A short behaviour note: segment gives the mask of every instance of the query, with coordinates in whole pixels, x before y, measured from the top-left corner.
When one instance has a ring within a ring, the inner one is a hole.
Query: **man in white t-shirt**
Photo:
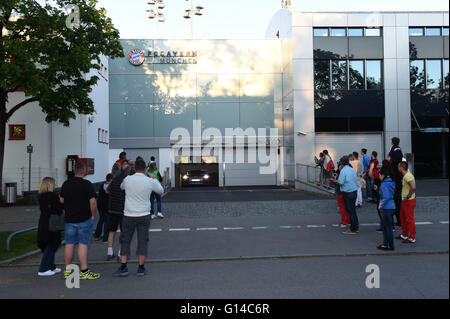
[[[147,253],[150,222],[150,194],[154,192],[161,195],[164,191],[161,185],[151,174],[150,177],[145,176],[146,164],[144,160],[138,159],[135,164],[136,173],[124,179],[120,187],[126,193],[125,201],[124,216],[122,222],[122,227],[120,236],[121,250],[121,266],[114,274],[114,276],[128,276],[127,260],[130,253],[130,245],[135,230],[137,230],[137,253],[139,260],[139,266],[136,275],[141,276],[146,275],[146,271],[144,264]]]

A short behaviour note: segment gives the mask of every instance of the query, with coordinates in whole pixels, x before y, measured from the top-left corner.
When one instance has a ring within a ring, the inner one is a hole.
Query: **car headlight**
[[[189,179],[188,178],[188,175],[184,175],[183,178],[185,180]]]
[[[205,174],[204,177],[205,179],[209,179],[209,175],[207,174]]]

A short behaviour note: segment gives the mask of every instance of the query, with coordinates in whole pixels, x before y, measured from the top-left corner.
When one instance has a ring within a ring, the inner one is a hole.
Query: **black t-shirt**
[[[62,187],[60,196],[64,198],[65,220],[66,223],[80,223],[85,221],[92,217],[89,200],[96,197],[96,193],[91,182],[82,178],[77,177],[73,177],[65,182]]]

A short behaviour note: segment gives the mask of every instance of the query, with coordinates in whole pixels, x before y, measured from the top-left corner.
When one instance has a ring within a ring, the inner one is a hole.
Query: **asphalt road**
[[[152,221],[147,266],[149,274],[141,279],[136,277],[136,256],[132,256],[129,264],[130,276],[126,278],[115,278],[111,276],[118,266],[117,261],[105,262],[106,245],[99,242],[92,242],[89,253],[90,268],[103,276],[97,281],[81,281],[81,289],[67,289],[61,275],[42,279],[36,274],[40,256],[28,258],[8,267],[0,267],[0,298],[123,298],[126,291],[125,298],[191,298],[196,299],[227,298],[274,298],[278,299],[307,298],[448,298],[449,294],[449,231],[448,199],[436,198],[427,202],[423,199],[416,209],[417,243],[413,245],[396,242],[396,251],[384,252],[375,248],[381,241],[381,234],[377,233],[378,218],[373,204],[365,206],[358,211],[360,222],[360,234],[353,236],[343,235],[334,201],[291,201],[248,203],[242,202],[228,208],[209,204],[214,213],[205,211],[207,206],[202,206],[199,214],[188,214],[172,207],[172,215]],[[380,288],[369,289],[365,286],[366,268],[370,264],[377,264],[380,270]],[[57,252],[57,265],[63,262],[62,249]],[[240,206],[244,210],[235,210]]]
[[[285,190],[270,191],[273,196],[294,196],[284,200],[263,199],[266,189],[254,191],[236,190],[232,192],[234,201],[163,202],[163,211],[167,218],[151,220],[149,251],[146,264],[149,272],[143,279],[136,277],[135,239],[132,245],[132,256],[129,264],[130,276],[126,278],[113,278],[112,273],[119,267],[116,261],[105,262],[106,244],[93,241],[89,249],[90,268],[103,276],[95,281],[81,281],[81,289],[67,289],[61,275],[45,278],[37,276],[40,254],[0,267],[0,299],[19,298],[62,298],[67,299],[88,298],[124,299],[158,298],[205,299],[214,298],[249,299],[272,298],[279,299],[320,298],[449,298],[449,212],[448,196],[418,197],[415,215],[417,226],[417,244],[404,244],[396,241],[396,251],[386,252],[375,249],[381,242],[382,235],[376,232],[379,222],[374,204],[365,204],[358,210],[360,233],[354,236],[344,235],[339,225],[340,220],[335,199],[311,198],[305,193],[301,199],[295,198],[299,194]],[[380,270],[380,288],[368,289],[365,284],[368,264],[377,264]],[[56,253],[56,263],[63,268],[63,248]],[[6,221],[10,224],[19,222],[18,216],[12,216]],[[225,192],[213,195],[221,198]]]
[[[109,275],[116,269],[117,265],[99,265],[94,268],[104,275],[100,279],[93,281],[81,281],[79,289],[67,289],[61,276],[45,278],[38,277],[28,268],[4,269],[0,270],[0,298],[40,298],[63,299],[79,298],[136,299],[150,298],[211,299],[217,298],[230,299],[261,299],[265,298],[284,299],[311,298],[368,298],[372,299],[387,298],[449,298],[449,259],[448,254],[437,255],[337,257],[296,258],[290,259],[194,262],[160,263],[148,265],[149,273],[144,277],[138,277],[134,275],[137,265],[129,265],[130,275],[124,278],[116,278]],[[366,266],[375,263],[380,271],[380,287],[370,289],[366,287],[366,278],[371,274],[366,272]]]

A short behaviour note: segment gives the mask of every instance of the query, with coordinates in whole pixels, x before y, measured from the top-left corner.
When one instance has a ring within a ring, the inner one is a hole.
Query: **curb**
[[[268,256],[247,256],[225,257],[195,258],[175,258],[146,260],[146,264],[182,263],[203,262],[213,262],[236,261],[255,261],[281,259],[295,259],[318,258],[354,257],[371,257],[380,256],[399,257],[404,256],[427,255],[438,255],[449,254],[449,250],[438,250],[434,251],[420,251],[398,252],[389,252],[351,253],[335,253],[313,254],[278,255]],[[13,266],[17,268],[38,267],[40,264],[19,264],[17,265],[12,265],[0,266],[0,268],[9,268]],[[117,261],[89,261],[89,265],[111,265],[118,264]],[[129,259],[128,264],[138,264],[138,259]]]
[[[39,253],[41,253],[41,250],[39,249],[26,253],[9,259],[8,260],[0,261],[0,267],[8,267],[8,264],[10,264],[25,258],[33,256]],[[66,244],[64,239],[61,243],[61,246]],[[35,266],[34,264],[33,266]],[[37,266],[39,266],[38,264]]]
[[[5,265],[10,264],[19,260],[35,255],[41,252],[41,250],[39,249],[32,251],[19,256],[13,257],[13,258],[2,261],[0,261],[0,267],[2,267]]]

